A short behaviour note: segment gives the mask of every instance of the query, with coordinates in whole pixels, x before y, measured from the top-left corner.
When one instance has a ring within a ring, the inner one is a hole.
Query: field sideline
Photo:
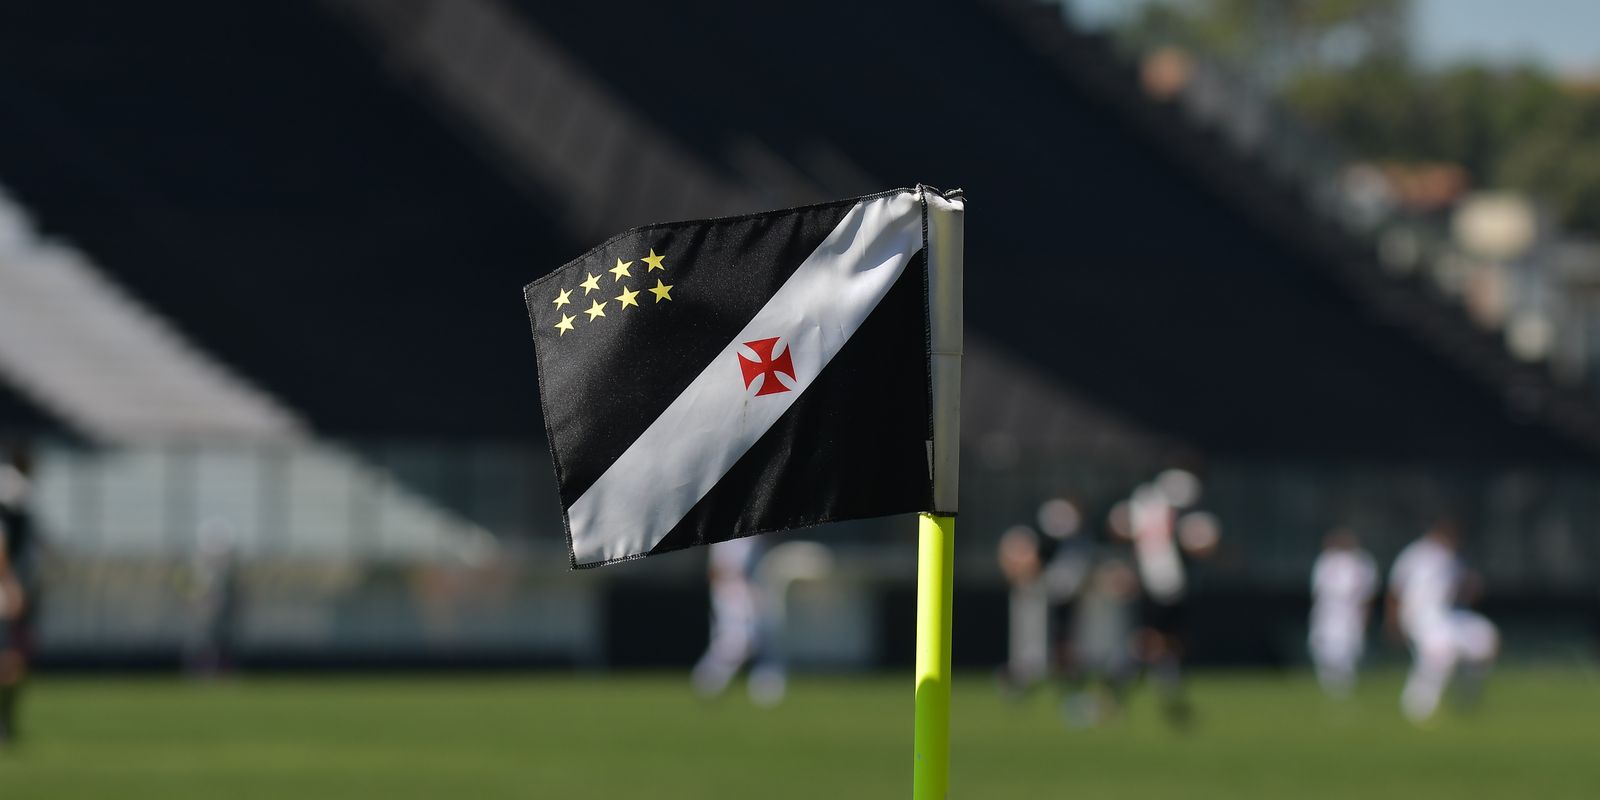
[[[906,678],[802,678],[781,709],[758,711],[739,694],[710,705],[695,701],[681,675],[547,676],[254,678],[199,685],[172,679],[52,679],[39,681],[26,709],[30,737],[21,749],[0,754],[0,795],[6,800],[78,798],[247,800],[251,798],[663,798],[892,798],[908,796],[911,692]],[[1017,706],[1003,701],[983,676],[968,675],[956,686],[953,793],[958,798],[1359,797],[1365,800],[1486,797],[1593,798],[1600,789],[1600,681],[1590,672],[1516,670],[1497,674],[1484,707],[1471,716],[1448,715],[1432,730],[1416,730],[1400,720],[1394,706],[1401,675],[1390,671],[1368,679],[1354,703],[1338,708],[1322,700],[1308,676],[1237,673],[1202,674],[1193,684],[1200,725],[1187,736],[1168,731],[1144,694],[1120,723],[1093,731],[1070,731],[1060,723],[1053,699],[1041,694]]]

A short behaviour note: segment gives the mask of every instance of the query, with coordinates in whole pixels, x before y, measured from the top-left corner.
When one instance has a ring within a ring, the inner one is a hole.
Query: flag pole
[[[950,683],[954,516],[924,513],[919,515],[919,564],[917,582],[917,627],[915,669],[914,774],[913,800],[943,800],[948,796],[950,736]]]
[[[960,190],[942,193],[927,186],[918,186],[923,204],[927,253],[929,314],[928,319],[932,421],[929,460],[934,510],[919,515],[913,793],[914,800],[946,800],[949,786],[953,556],[954,516],[957,511],[961,361],[963,345],[963,300],[964,196]]]

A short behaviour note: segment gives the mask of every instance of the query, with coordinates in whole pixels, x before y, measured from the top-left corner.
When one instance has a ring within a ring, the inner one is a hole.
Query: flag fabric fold
[[[817,205],[736,217],[650,225],[622,233],[524,288],[534,338],[544,419],[554,462],[572,565],[589,567],[763,532],[922,510],[954,514],[954,492],[935,492],[935,465],[955,460],[936,458],[932,349],[940,315],[930,315],[929,227],[960,226],[960,207],[926,186]]]

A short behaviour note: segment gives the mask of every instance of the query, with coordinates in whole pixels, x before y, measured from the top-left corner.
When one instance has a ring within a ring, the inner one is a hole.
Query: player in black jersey
[[[1200,479],[1185,470],[1171,469],[1134,491],[1127,508],[1128,531],[1142,590],[1136,649],[1147,674],[1153,678],[1167,719],[1177,727],[1186,727],[1192,719],[1192,709],[1184,689],[1182,667],[1187,648],[1187,612],[1191,578],[1188,574],[1192,562],[1209,557],[1217,547],[1221,526],[1209,512],[1191,510],[1200,497]]]

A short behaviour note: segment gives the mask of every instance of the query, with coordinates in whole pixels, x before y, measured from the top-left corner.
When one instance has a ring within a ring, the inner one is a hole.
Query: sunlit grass
[[[800,679],[781,708],[757,710],[736,693],[711,705],[696,701],[681,675],[537,676],[255,678],[204,684],[168,679],[57,679],[41,681],[27,701],[28,740],[15,752],[0,753],[0,798],[204,798],[208,800],[353,798],[861,798],[909,795],[911,710],[909,677]],[[1202,674],[1192,684],[1199,724],[1188,734],[1167,729],[1144,693],[1121,720],[1094,730],[1068,729],[1048,692],[1008,704],[982,676],[968,676],[955,687],[953,796],[971,798],[1308,798],[1597,797],[1600,789],[1600,682],[1582,673],[1521,670],[1496,674],[1482,708],[1472,715],[1446,714],[1432,730],[1417,730],[1400,719],[1395,704],[1400,676],[1389,672],[1370,679],[1348,705],[1328,703],[1306,676],[1241,673]]]

